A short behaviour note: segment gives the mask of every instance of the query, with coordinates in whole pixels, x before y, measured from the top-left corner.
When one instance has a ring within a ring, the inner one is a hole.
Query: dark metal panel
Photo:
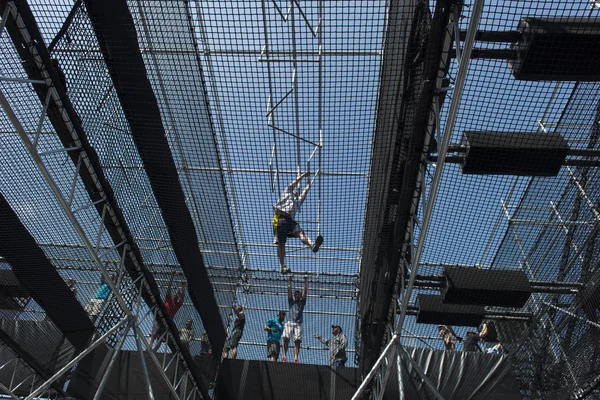
[[[0,229],[0,254],[11,266],[13,271],[19,280],[27,289],[33,298],[46,312],[48,316],[64,334],[78,352],[85,349],[89,343],[95,328],[88,316],[55,268],[46,257],[43,251],[21,222],[4,197],[0,193],[0,219],[2,223],[2,229]]]
[[[461,1],[437,1],[432,22],[428,27],[428,15],[423,15],[424,11],[429,12],[428,2],[420,2],[413,15],[398,15],[397,11],[389,13],[387,36],[397,34],[397,46],[401,45],[400,37],[414,45],[409,49],[396,47],[396,58],[386,63],[385,53],[382,70],[381,88],[383,94],[388,86],[398,87],[395,101],[379,104],[384,110],[378,110],[378,129],[381,122],[380,115],[386,115],[396,119],[394,124],[386,125],[386,129],[394,129],[394,144],[378,154],[374,145],[372,165],[383,163],[384,167],[371,170],[368,206],[363,243],[365,253],[361,267],[361,292],[360,296],[361,328],[360,368],[364,377],[379,355],[385,332],[400,262],[406,257],[400,252],[410,230],[410,211],[416,198],[417,182],[422,159],[435,145],[426,140],[427,125],[433,104],[435,83],[439,74],[443,74],[440,69],[444,39],[452,4],[461,5]],[[386,191],[386,195],[372,202],[373,191]],[[389,134],[376,131],[375,136]]]
[[[188,280],[190,296],[201,317],[216,353],[222,349],[225,339],[225,332],[203,258],[198,246],[198,240],[194,224],[186,203],[184,194],[166,135],[157,101],[147,76],[146,68],[140,51],[134,22],[126,2],[122,0],[96,1],[87,0],[85,3],[96,33],[104,59],[108,66],[114,86],[130,126],[132,134],[151,184],[156,199],[167,227],[173,248]]]

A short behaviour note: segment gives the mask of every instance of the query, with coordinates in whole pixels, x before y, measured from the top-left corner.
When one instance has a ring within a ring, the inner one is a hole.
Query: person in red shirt
[[[172,271],[165,298],[165,305],[172,319],[182,306],[184,301],[186,289],[186,282],[183,281],[179,290],[173,295],[172,292],[172,288],[175,272]],[[151,348],[155,341],[161,337],[163,343],[165,340],[164,336],[165,332],[155,319],[153,329],[150,334],[150,340],[149,344]],[[159,343],[154,350],[157,350],[160,346],[160,341]]]

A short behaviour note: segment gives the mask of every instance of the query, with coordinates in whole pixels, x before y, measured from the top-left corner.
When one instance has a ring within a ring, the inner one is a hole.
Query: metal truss
[[[148,374],[146,363],[147,358],[158,367],[161,377],[175,399],[202,397],[199,386],[190,373],[186,361],[177,350],[173,356],[176,366],[175,381],[170,380],[157,357],[151,350],[139,325],[144,317],[140,314],[142,294],[151,294],[150,287],[133,252],[132,248],[108,199],[94,169],[83,147],[77,131],[67,112],[48,72],[43,66],[42,58],[36,46],[32,45],[27,48],[42,74],[44,79],[39,81],[34,80],[4,77],[3,80],[17,85],[28,84],[45,86],[47,93],[39,119],[36,132],[27,132],[12,108],[3,91],[0,88],[0,104],[31,157],[68,219],[72,227],[88,252],[91,259],[112,291],[112,301],[105,304],[103,313],[113,305],[117,305],[125,317],[109,328],[86,349],[44,383],[33,388],[27,400],[31,399],[45,392],[48,387],[72,368],[84,357],[114,334],[120,334],[120,339],[109,365],[111,368],[129,330],[134,333],[143,368],[144,376],[148,389],[149,398],[154,398],[151,379]],[[76,146],[71,148],[58,148],[54,150],[39,151],[38,143],[48,107],[52,103],[59,109]],[[52,154],[78,152],[77,162],[69,192],[61,189],[43,159]],[[81,169],[85,169],[92,176],[101,199],[76,207],[73,203]],[[89,229],[84,229],[78,218],[82,211],[102,204],[101,220],[96,230],[97,235],[90,236]],[[32,39],[22,18],[13,2],[8,2],[0,27],[2,33],[9,17],[13,18],[25,42],[30,44]],[[119,228],[123,241],[107,249],[103,249],[100,245],[106,230],[105,225],[110,223]],[[104,257],[119,251],[121,252],[118,268],[120,272],[118,282],[113,282],[103,262]],[[130,258],[140,274],[138,278],[133,281],[124,277],[124,269],[126,256]],[[95,398],[99,398],[110,370],[108,367]],[[153,310],[157,318],[163,318],[160,310],[155,306]],[[136,295],[132,302],[128,293],[134,288]],[[31,104],[33,110],[37,105]],[[182,367],[177,373],[180,363]]]
[[[569,175],[569,179],[562,194],[556,201],[550,201],[548,206],[543,208],[547,213],[547,218],[542,220],[535,220],[527,221],[527,225],[534,225],[542,227],[528,251],[524,246],[522,239],[515,229],[515,225],[519,225],[524,223],[515,222],[508,210],[507,202],[502,201],[502,207],[508,223],[508,230],[512,235],[521,255],[521,266],[531,279],[535,279],[551,250],[564,234],[564,247],[574,254],[570,262],[561,261],[561,267],[557,279],[562,280],[578,261],[583,266],[585,262],[582,254],[585,248],[593,244],[592,240],[600,228],[600,214],[571,167],[566,167]],[[548,352],[557,359],[564,360],[568,374],[577,388],[579,384],[576,371],[567,357],[560,335],[563,328],[562,321],[569,319],[578,319],[582,321],[590,328],[600,329],[600,324],[577,315],[578,306],[575,302],[567,309],[555,304],[555,294],[551,293],[547,294],[533,293],[529,306],[536,314],[535,319],[548,328],[546,332],[555,339],[558,344],[558,355],[554,352]],[[559,206],[565,199],[569,185],[573,185],[576,189],[579,202],[583,201],[589,208],[593,217],[593,221],[577,221],[579,214],[579,207],[574,207],[571,216],[567,218],[559,212]],[[549,248],[540,259],[536,258],[535,265],[530,261],[537,249],[539,244],[550,226],[559,227],[551,241]],[[581,244],[576,243],[571,233],[576,226],[589,226],[589,231]],[[585,281],[579,284],[579,291],[585,290]],[[549,315],[559,313],[563,317],[557,319]],[[521,342],[525,340],[527,335],[523,335]],[[514,208],[519,209],[520,204]],[[558,282],[564,284],[568,282]]]
[[[431,112],[428,118],[426,145],[433,136],[433,131],[437,132],[438,152],[438,162],[432,165],[436,170],[426,199],[425,193],[421,194],[423,188],[426,164],[426,154],[423,154],[413,200],[409,213],[420,228],[419,240],[413,252],[412,239],[412,232],[407,232],[401,254],[405,254],[408,250],[413,254],[408,283],[404,286],[404,268],[410,268],[402,261],[399,267],[402,271],[398,275],[395,293],[400,289],[402,303],[399,311],[395,306],[396,300],[394,295],[389,321],[394,321],[394,326],[389,329],[390,338],[387,345],[383,350],[379,358],[353,397],[353,400],[357,400],[368,387],[372,378],[377,375],[376,394],[382,399],[389,376],[389,371],[394,355],[401,352],[398,348],[402,334],[404,322],[409,308],[409,303],[414,286],[431,218],[449,144],[462,93],[466,80],[476,33],[483,10],[484,0],[476,0],[472,6],[472,12],[462,49],[460,48],[459,9],[455,7],[450,15],[444,42],[444,52],[447,56],[452,46],[452,39],[454,35],[456,46],[457,73],[454,87],[442,88],[443,76],[438,75],[435,85],[436,94],[433,98]],[[439,96],[452,90],[452,97],[447,118],[444,125],[444,131],[442,136],[439,105]],[[423,203],[423,221],[417,221],[416,211],[420,199]],[[424,375],[420,375],[427,384],[428,379]],[[400,369],[398,367],[399,381],[401,382]],[[437,389],[429,387],[438,395]],[[449,60],[439,60],[444,63]],[[401,387],[400,393],[404,393]]]
[[[8,382],[0,383],[0,391],[11,398],[16,399],[20,398],[15,392],[24,390],[27,386],[31,392],[38,383],[44,380],[43,375],[38,369],[29,362],[21,357],[10,344],[2,342],[2,346],[9,350],[13,357],[0,366],[0,371],[12,371],[10,381]],[[54,394],[61,395],[65,393],[56,385],[51,386],[42,393],[49,398]],[[24,377],[17,372],[27,370],[27,372]]]
[[[462,92],[465,84],[470,60],[476,33],[483,10],[484,0],[479,0],[474,2],[463,49],[460,49],[460,33],[458,23],[460,17],[458,9],[454,8],[449,21],[449,29],[446,40],[450,40],[453,31],[456,43],[456,54],[458,69],[455,84],[452,89],[452,98],[447,118],[445,122],[443,136],[441,133],[438,97],[434,97],[434,119],[439,141],[438,160],[435,166],[435,171],[427,199],[423,195],[421,198],[424,203],[423,220],[419,224],[420,230],[419,239],[413,255],[409,281],[402,295],[402,307],[397,327],[395,331],[399,334],[402,328],[412,291],[419,267],[420,260],[422,255],[427,234],[444,165],[444,161],[451,138],[455,120],[459,106]],[[441,89],[441,77],[438,77],[438,93]],[[415,215],[416,204],[412,204],[415,209],[411,211],[411,215]],[[423,178],[421,173],[421,183]]]
[[[400,337],[397,333],[392,333],[391,339],[371,370],[362,383],[352,398],[352,400],[359,400],[364,392],[371,383],[371,379],[374,379],[373,386],[373,400],[382,400],[384,396],[388,381],[394,362],[396,363],[397,380],[399,387],[400,400],[405,400],[403,384],[402,363],[402,358],[406,359],[417,373],[425,385],[438,400],[444,400],[444,397],[440,394],[438,389],[431,381],[412,357],[400,343]]]

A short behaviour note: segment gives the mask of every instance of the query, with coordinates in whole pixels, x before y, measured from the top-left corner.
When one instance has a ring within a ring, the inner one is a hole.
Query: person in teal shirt
[[[104,279],[101,274],[100,287],[94,299],[91,299],[89,303],[86,305],[85,310],[91,318],[93,323],[95,323],[99,316],[105,304],[111,293],[111,289],[108,283]],[[118,273],[114,273],[110,275],[110,279],[116,284],[118,277]]]
[[[280,310],[277,318],[272,318],[267,321],[263,329],[268,332],[267,343],[267,356],[270,361],[277,361],[280,351],[280,342],[282,334],[284,327],[283,322],[285,319],[286,311]]]

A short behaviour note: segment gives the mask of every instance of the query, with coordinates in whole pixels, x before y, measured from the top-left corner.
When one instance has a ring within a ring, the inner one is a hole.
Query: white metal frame
[[[103,211],[101,220],[97,230],[98,234],[94,239],[90,238],[77,219],[78,212],[99,202],[90,202],[84,206],[74,209],[72,203],[80,168],[87,168],[91,176],[96,177],[95,170],[84,153],[77,133],[53,85],[50,77],[43,67],[42,60],[34,46],[28,46],[35,61],[43,72],[44,80],[32,82],[19,79],[2,79],[17,84],[44,84],[49,92],[41,113],[37,131],[32,142],[28,133],[24,128],[1,89],[0,90],[0,104],[56,199],[99,270],[112,291],[112,297],[127,317],[111,328],[82,353],[59,371],[51,378],[36,388],[32,387],[31,393],[26,399],[30,399],[42,393],[57,379],[65,373],[82,358],[129,321],[134,332],[144,369],[150,397],[153,398],[151,383],[145,367],[146,356],[156,365],[161,366],[152,350],[144,353],[140,343],[145,344],[146,350],[150,350],[145,337],[138,324],[142,289],[151,294],[149,285],[143,277],[140,281],[140,290],[137,297],[137,313],[134,309],[135,305],[128,305],[118,288],[120,284],[112,281],[101,259],[105,254],[101,253],[100,243],[104,232],[105,218],[111,218],[114,226],[120,226],[98,180],[95,180],[98,191],[102,196]],[[62,116],[77,146],[68,149],[61,148],[47,152],[39,152],[37,145],[43,122],[50,102],[54,103],[62,112]],[[80,153],[69,195],[63,193],[45,164],[43,157],[51,153],[75,151]],[[119,280],[123,275],[124,262],[126,254],[141,274],[141,269],[123,231],[119,228],[121,233],[122,241],[107,251],[123,249],[119,267],[121,271]],[[13,2],[9,1],[2,20],[0,34],[2,33],[8,17],[12,16],[26,41],[31,41],[24,23]],[[188,385],[195,396],[199,389],[196,383],[188,372],[188,368],[183,358],[176,354],[178,361],[177,366],[181,363],[185,366],[183,374],[187,375],[192,384],[181,386],[187,390]],[[186,398],[187,393],[180,393],[161,368],[161,375],[175,399]]]

